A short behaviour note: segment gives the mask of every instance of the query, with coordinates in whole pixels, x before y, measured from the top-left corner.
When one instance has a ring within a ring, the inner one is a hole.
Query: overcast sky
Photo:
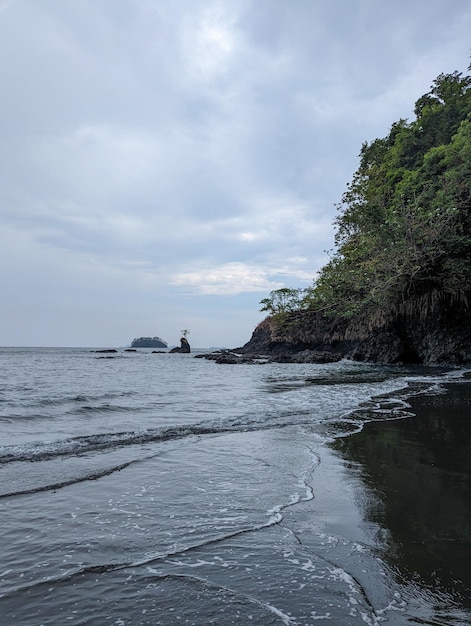
[[[465,0],[141,0],[0,0],[1,83],[0,202],[0,346],[121,346],[142,335],[159,335],[171,344],[178,343],[181,329],[189,329],[191,346],[238,346],[246,342],[263,316],[258,302],[277,287],[307,287],[327,258],[325,251],[333,247],[335,208],[355,171],[362,142],[385,136],[394,120],[413,117],[413,105],[441,72],[466,71],[471,47],[471,2]]]

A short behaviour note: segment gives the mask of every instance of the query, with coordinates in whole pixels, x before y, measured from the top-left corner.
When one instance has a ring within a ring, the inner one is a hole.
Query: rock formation
[[[256,365],[271,363],[329,363],[339,361],[343,356],[332,352],[323,352],[312,350],[304,350],[294,354],[286,353],[277,353],[269,355],[249,353],[243,354],[226,350],[222,350],[205,354],[198,354],[194,358],[201,358],[214,361],[218,364],[258,364]]]
[[[466,302],[457,302],[444,298],[430,298],[426,300],[418,298],[405,303],[402,311],[382,321],[362,319],[338,320],[319,313],[305,311],[291,314],[280,320],[275,317],[268,317],[256,327],[249,342],[235,351],[246,355],[259,354],[295,361],[307,350],[355,360],[381,363],[443,365],[458,365],[471,363],[471,311]]]
[[[169,352],[172,353],[189,353],[191,352],[190,345],[186,338],[182,337],[180,340],[181,345],[170,350]]]

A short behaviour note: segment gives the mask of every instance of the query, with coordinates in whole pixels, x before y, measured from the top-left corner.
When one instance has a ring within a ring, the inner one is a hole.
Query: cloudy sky
[[[174,345],[187,327],[192,346],[237,346],[246,342],[263,315],[258,302],[279,286],[304,287],[311,283],[333,245],[335,209],[357,166],[362,142],[386,135],[392,122],[412,116],[414,102],[441,72],[467,71],[471,44],[471,2],[465,0],[155,0],[0,0],[1,83],[0,204],[0,346],[121,346],[142,335],[158,335]]]

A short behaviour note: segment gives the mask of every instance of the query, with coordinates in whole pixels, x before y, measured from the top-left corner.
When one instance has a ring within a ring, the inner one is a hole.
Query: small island
[[[131,348],[168,348],[168,343],[159,337],[155,336],[156,337],[141,337],[133,339],[131,344]]]

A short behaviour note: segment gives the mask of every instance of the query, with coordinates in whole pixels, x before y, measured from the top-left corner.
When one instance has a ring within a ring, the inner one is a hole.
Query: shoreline
[[[360,491],[369,495],[359,505],[365,525],[372,527],[381,527],[387,537],[384,559],[405,584],[412,580],[436,593],[438,591],[454,605],[471,611],[471,575],[468,556],[471,543],[471,501],[469,497],[471,484],[471,378],[462,381],[443,384],[444,393],[415,395],[407,399],[412,416],[401,419],[387,419],[367,422],[361,431],[336,440],[328,445],[349,469],[349,480],[361,485]]]

